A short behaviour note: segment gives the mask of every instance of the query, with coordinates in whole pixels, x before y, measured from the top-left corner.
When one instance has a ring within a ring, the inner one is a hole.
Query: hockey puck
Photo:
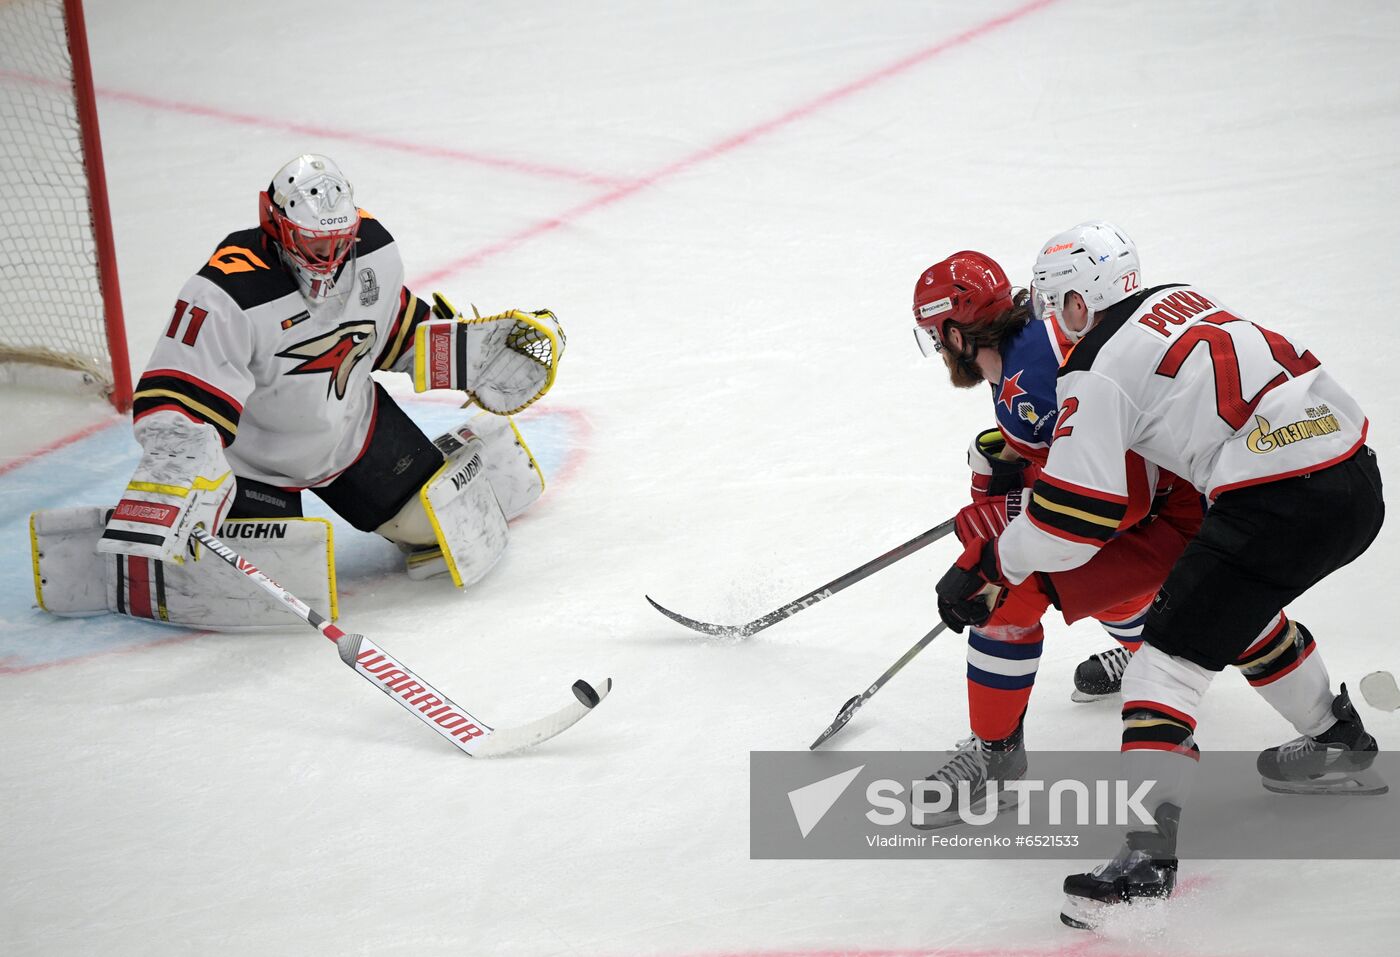
[[[585,680],[579,679],[572,686],[572,691],[581,704],[590,709],[596,706],[601,699],[596,690]]]

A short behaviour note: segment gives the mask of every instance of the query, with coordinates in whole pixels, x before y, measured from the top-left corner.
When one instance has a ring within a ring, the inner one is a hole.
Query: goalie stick
[[[820,602],[938,540],[954,530],[955,520],[949,519],[863,565],[804,595],[790,603],[743,625],[723,625],[702,621],[685,616],[666,608],[647,595],[646,600],[659,612],[679,624],[701,633],[720,637],[747,638]]]
[[[876,693],[897,673],[925,647],[941,634],[948,626],[942,620],[924,636],[887,670],[864,692],[847,700],[833,721],[808,748],[813,751],[841,730],[850,720],[858,709]]]
[[[342,661],[460,750],[473,757],[490,757],[521,750],[556,736],[586,716],[611,691],[612,681],[606,678],[598,689],[581,678],[571,686],[577,701],[533,722],[512,728],[494,728],[482,722],[421,679],[366,636],[342,631],[201,527],[196,527],[191,536],[218,558],[246,576],[286,610],[306,622],[335,644]]]

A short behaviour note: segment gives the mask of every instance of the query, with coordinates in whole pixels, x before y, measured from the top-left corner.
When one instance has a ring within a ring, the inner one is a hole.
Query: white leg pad
[[[483,443],[482,455],[487,478],[507,519],[513,519],[539,499],[546,485],[543,473],[512,418],[488,413],[480,413],[465,424],[435,439],[435,444],[450,457],[473,435]]]
[[[509,539],[506,517],[486,474],[485,446],[482,440],[468,430],[457,430],[463,433],[459,448],[452,452],[442,467],[420,490],[419,498],[436,534],[441,556],[456,586],[464,587],[482,578],[500,558]],[[414,552],[407,557],[410,577],[429,577],[435,570],[436,561],[424,561],[428,556]]]
[[[290,615],[216,560],[186,561],[182,564],[95,552],[110,509],[92,506],[33,512],[30,524],[36,595],[40,607],[58,616],[83,617],[111,612],[182,627],[224,631],[282,630],[296,626]],[[218,535],[322,615],[334,620],[338,613],[331,526],[327,520],[312,518],[226,520]]]

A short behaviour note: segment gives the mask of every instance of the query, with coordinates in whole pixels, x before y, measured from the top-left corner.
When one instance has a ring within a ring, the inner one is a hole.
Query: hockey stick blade
[[[596,686],[582,679],[575,682],[572,689],[577,700],[551,714],[524,725],[496,729],[474,753],[475,757],[496,757],[529,748],[556,736],[588,715],[608,694],[612,688],[612,680],[608,678]]]
[[[582,678],[573,684],[573,693],[577,700],[547,716],[517,727],[495,728],[476,718],[428,684],[363,635],[341,633],[336,642],[341,660],[385,694],[462,751],[473,757],[494,757],[531,747],[559,734],[586,716],[611,691],[611,679],[604,679],[601,693]]]
[[[843,728],[863,703],[863,696],[857,694],[844,703],[833,722],[825,729],[809,747],[809,750],[814,750]]]
[[[922,637],[861,694],[848,699],[838,713],[836,717],[808,748],[814,750],[832,737],[847,725],[858,709],[879,691],[886,683],[947,628],[947,624],[941,621]]]
[[[752,633],[746,630],[758,622],[752,622],[748,625],[740,626],[722,625],[696,620],[672,611],[658,603],[648,595],[643,597],[659,612],[682,626],[701,633],[723,638],[739,638],[746,637]]]
[[[363,635],[345,633],[222,542],[197,526],[191,534],[207,551],[241,573],[289,613],[299,618],[335,644],[342,661],[439,735],[470,756],[495,756],[521,750],[556,736],[586,716],[612,689],[611,679],[603,680],[600,693],[595,686],[581,679],[571,688],[577,701],[545,717],[516,728],[493,728],[471,715]]]
[[[954,530],[955,522],[949,519],[857,568],[779,608],[743,625],[725,625],[697,620],[677,613],[661,605],[648,595],[645,599],[659,612],[682,626],[701,633],[723,638],[747,638],[820,602],[947,535]]]

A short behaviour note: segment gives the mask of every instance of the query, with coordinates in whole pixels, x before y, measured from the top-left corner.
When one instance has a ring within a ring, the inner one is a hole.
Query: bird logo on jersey
[[[331,332],[297,343],[276,354],[280,357],[304,360],[286,373],[290,375],[307,375],[324,373],[328,375],[327,398],[333,390],[337,399],[344,399],[351,374],[359,361],[371,352],[376,340],[376,328],[374,323],[366,321],[345,322]]]

